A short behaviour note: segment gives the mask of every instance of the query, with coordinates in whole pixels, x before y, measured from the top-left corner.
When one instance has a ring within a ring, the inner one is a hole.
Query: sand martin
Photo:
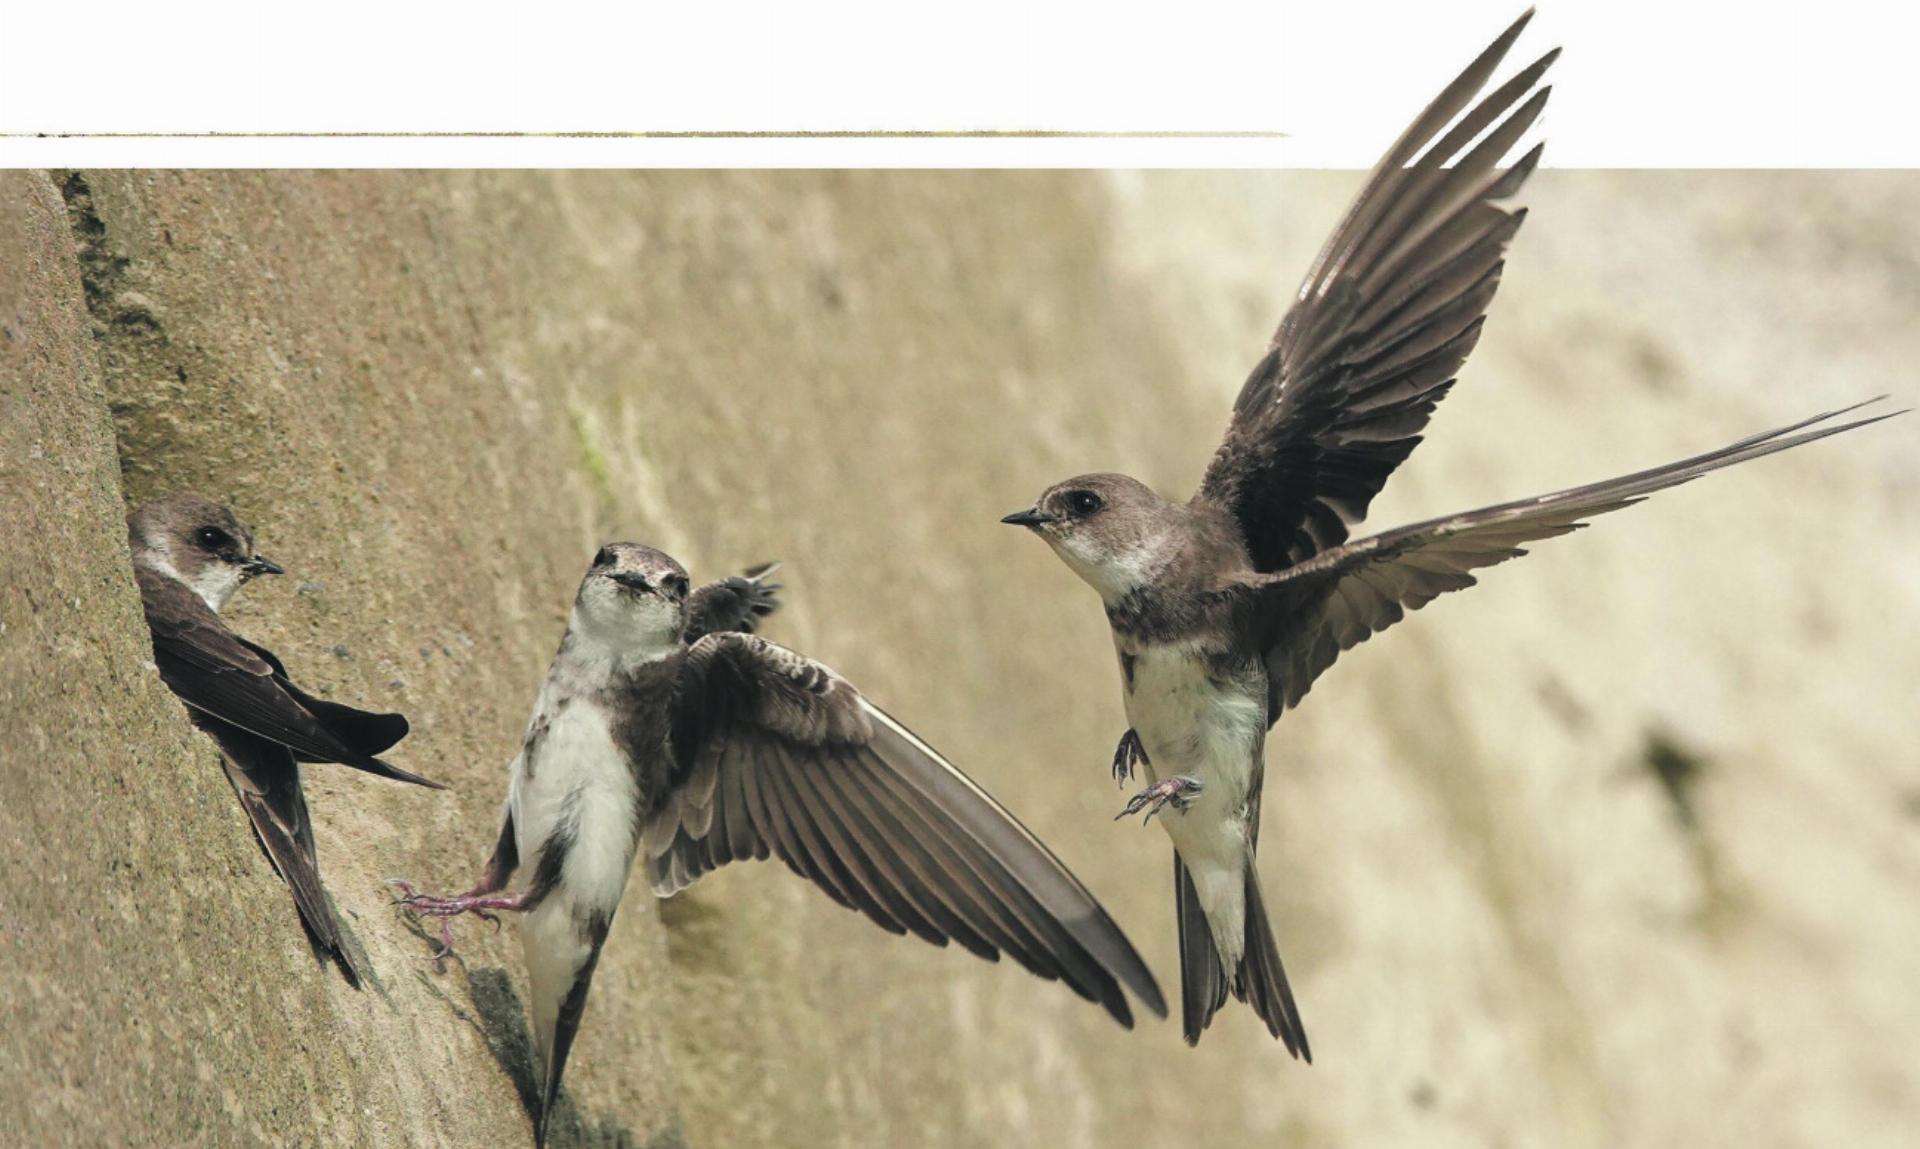
[[[1549,89],[1533,90],[1556,54],[1550,52],[1467,110],[1526,23],[1524,15],[1445,89],[1387,152],[1314,262],[1294,302],[1235,402],[1231,423],[1196,496],[1174,504],[1124,474],[1088,474],[1053,485],[1029,508],[1002,520],[1036,532],[1104,601],[1118,657],[1129,723],[1112,762],[1122,786],[1140,764],[1152,783],[1121,812],[1156,815],[1173,842],[1185,1038],[1195,1044],[1229,991],[1248,1003],[1295,1057],[1312,1057],[1264,907],[1255,862],[1267,731],[1337,656],[1440,594],[1474,585],[1472,570],[1522,555],[1521,544],[1571,532],[1588,519],[1717,469],[1877,420],[1819,426],[1837,411],[1649,471],[1413,525],[1350,543],[1347,536],[1396,466],[1405,459],[1478,338],[1502,271],[1504,250],[1525,213],[1504,207],[1535,165],[1537,146],[1507,169],[1496,166],[1537,116]]]
[[[599,953],[638,853],[656,896],[669,897],[728,861],[776,857],[836,900],[896,934],[913,933],[938,946],[953,942],[991,961],[1005,953],[1039,976],[1060,980],[1130,1028],[1129,990],[1161,1017],[1167,1011],[1156,982],[1123,933],[1084,886],[1020,823],[959,770],[826,666],[746,632],[775,605],[771,589],[752,575],[691,589],[683,566],[657,549],[623,542],[600,549],[578,589],[565,634],[540,691],[518,755],[511,764],[503,820],[492,857],[474,889],[452,898],[423,895],[395,880],[412,911],[442,918],[442,946],[450,946],[447,919],[464,912],[518,911],[543,1074],[536,1140],[542,1143]],[[532,874],[523,893],[500,893],[523,863]]]
[[[436,788],[441,785],[375,758],[409,733],[402,715],[371,713],[314,698],[292,683],[274,653],[231,632],[217,614],[241,586],[259,575],[283,573],[281,567],[255,552],[253,531],[228,508],[191,495],[177,494],[142,506],[128,519],[129,542],[158,669],[167,686],[186,704],[193,722],[219,746],[228,778],[267,855],[291,889],[303,921],[318,943],[335,957],[355,985],[360,974],[343,942],[343,932],[320,882],[312,827],[302,789],[298,762],[336,762],[390,778]]]

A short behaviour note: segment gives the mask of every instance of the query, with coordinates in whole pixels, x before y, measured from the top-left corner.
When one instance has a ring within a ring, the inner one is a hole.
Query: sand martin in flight
[[[350,980],[358,985],[359,975],[319,876],[312,826],[301,785],[299,762],[334,762],[390,778],[436,788],[442,786],[375,758],[408,734],[408,723],[402,715],[371,713],[314,698],[292,683],[274,653],[233,633],[217,614],[241,586],[259,575],[283,573],[279,566],[255,552],[253,533],[227,507],[183,493],[143,505],[128,519],[129,543],[158,669],[167,686],[187,705],[192,720],[220,749],[226,774],[267,855],[291,889],[303,921],[320,946],[337,958]]]
[[[1523,211],[1504,207],[1535,166],[1538,146],[1505,169],[1497,166],[1538,115],[1549,89],[1534,89],[1557,53],[1550,52],[1469,108],[1527,21],[1523,16],[1444,90],[1383,157],[1323,249],[1234,405],[1231,423],[1196,496],[1174,504],[1124,474],[1089,474],[1055,484],[1031,507],[1002,520],[1034,531],[1103,598],[1118,656],[1129,723],[1112,763],[1122,785],[1139,764],[1152,782],[1122,812],[1156,815],[1172,840],[1185,1038],[1195,1044],[1229,991],[1249,1004],[1295,1057],[1312,1057],[1265,910],[1255,863],[1267,731],[1338,655],[1443,593],[1474,585],[1472,570],[1524,554],[1522,544],[1571,532],[1587,520],[1711,471],[1871,422],[1828,423],[1839,411],[1648,471],[1413,525],[1354,542],[1347,537],[1396,466],[1406,459],[1476,341]]]
[[[637,853],[656,896],[670,896],[727,862],[775,856],[836,900],[898,935],[911,932],[939,946],[952,941],[992,961],[1004,952],[1041,977],[1060,980],[1130,1027],[1129,991],[1162,1017],[1164,1000],[1146,965],[1100,904],[1040,842],[975,783],[829,668],[749,633],[774,604],[771,588],[751,574],[690,590],[686,572],[673,558],[646,546],[621,542],[601,548],[586,573],[509,775],[504,815],[494,852],[474,890],[454,897],[426,896],[398,880],[404,905],[444,922],[465,912],[517,911],[530,984],[533,1028],[543,1067],[536,1141],[542,1143],[597,960]],[[524,866],[531,874],[523,893],[503,894],[511,874]]]

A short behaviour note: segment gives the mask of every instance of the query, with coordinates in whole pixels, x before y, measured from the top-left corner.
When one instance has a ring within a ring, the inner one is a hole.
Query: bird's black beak
[[[1021,526],[1031,528],[1052,521],[1052,516],[1045,515],[1033,508],[1004,516],[1000,521],[1005,524]]]
[[[638,592],[646,592],[652,589],[644,576],[630,572],[615,572],[608,575],[611,580],[625,587]]]
[[[263,575],[277,575],[285,573],[284,569],[272,560],[257,555],[243,565],[242,570],[246,577],[251,578]]]

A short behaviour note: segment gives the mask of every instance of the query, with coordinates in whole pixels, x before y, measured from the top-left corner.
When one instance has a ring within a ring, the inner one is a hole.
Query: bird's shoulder
[[[726,729],[751,728],[803,746],[832,742],[865,742],[872,732],[862,695],[844,678],[824,664],[788,648],[750,634],[727,632],[706,635],[688,649],[679,675],[676,708],[683,732],[701,738]]]
[[[683,649],[661,659],[620,671],[597,693],[593,701],[607,713],[615,745],[634,763],[648,765],[663,761],[667,755],[671,734],[674,704],[679,684],[685,672],[688,652]]]
[[[273,676],[279,668],[270,654],[237,636],[191,587],[161,572],[137,564],[135,571],[146,620],[157,650],[205,671],[237,671],[264,678]]]

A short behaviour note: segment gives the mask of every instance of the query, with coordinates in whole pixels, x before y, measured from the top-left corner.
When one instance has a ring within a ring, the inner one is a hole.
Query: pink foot
[[[523,898],[478,891],[452,896],[437,896],[416,892],[410,883],[402,879],[392,878],[387,881],[401,892],[396,904],[404,905],[418,917],[434,917],[440,919],[440,950],[433,956],[437,962],[453,953],[451,918],[468,913],[499,927],[499,919],[494,911],[519,911],[523,909]]]
[[[1169,806],[1183,814],[1193,803],[1204,788],[1201,780],[1188,776],[1176,775],[1158,781],[1134,796],[1115,820],[1145,811],[1144,825]]]

